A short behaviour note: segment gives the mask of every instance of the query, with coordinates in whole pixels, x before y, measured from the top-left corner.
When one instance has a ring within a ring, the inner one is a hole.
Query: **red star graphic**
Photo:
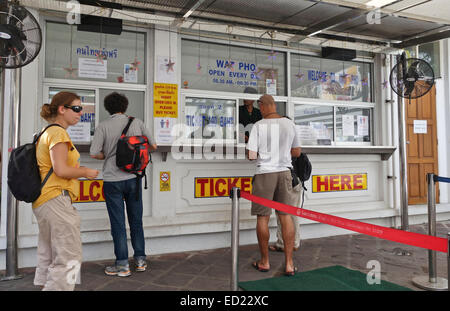
[[[167,73],[170,71],[174,72],[172,71],[174,71],[173,67],[175,63],[174,61],[173,63],[169,57],[169,60],[167,64],[165,65],[167,68]]]
[[[138,68],[141,63],[141,62],[137,60],[137,57],[136,59],[135,57],[134,62],[131,62],[132,68],[131,66],[130,70],[137,70],[140,68]]]
[[[106,55],[102,54],[104,53],[98,52],[94,55],[97,57],[97,62],[101,62],[101,64],[104,64],[103,60],[107,59],[106,58]]]
[[[65,74],[65,78],[70,76],[75,78],[76,77],[75,73],[77,70],[77,68],[73,68],[72,64],[71,62],[69,67],[62,68],[68,73]]]
[[[227,60],[229,61],[225,64],[225,68],[228,70],[226,71],[234,71],[234,62],[232,60]]]
[[[297,79],[297,81],[302,81],[304,77],[304,74],[300,73],[300,70],[295,76]]]

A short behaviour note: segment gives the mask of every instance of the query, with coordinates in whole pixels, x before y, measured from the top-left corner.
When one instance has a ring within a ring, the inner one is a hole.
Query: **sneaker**
[[[104,271],[107,275],[113,276],[126,277],[131,275],[131,272],[129,268],[129,264],[122,266],[115,266],[117,265],[111,266],[107,266]]]
[[[142,272],[146,270],[147,266],[146,261],[144,259],[140,259],[135,262],[136,271],[138,272]]]

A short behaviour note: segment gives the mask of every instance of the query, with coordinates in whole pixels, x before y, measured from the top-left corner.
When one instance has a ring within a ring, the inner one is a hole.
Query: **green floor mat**
[[[250,291],[411,291],[411,289],[400,286],[396,284],[381,280],[381,284],[376,284],[370,285],[367,281],[367,275],[359,271],[351,270],[341,266],[332,266],[329,267],[298,273],[295,276],[289,277],[284,276],[253,281],[240,282],[239,285],[242,289]]]

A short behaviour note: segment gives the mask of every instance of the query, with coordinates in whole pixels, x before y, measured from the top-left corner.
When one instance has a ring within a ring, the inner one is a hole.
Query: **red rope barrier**
[[[383,239],[418,247],[446,253],[448,252],[448,246],[447,239],[428,235],[400,230],[366,223],[321,213],[292,206],[255,196],[247,192],[241,191],[241,197],[267,207],[273,208],[283,212],[326,224],[357,232]]]

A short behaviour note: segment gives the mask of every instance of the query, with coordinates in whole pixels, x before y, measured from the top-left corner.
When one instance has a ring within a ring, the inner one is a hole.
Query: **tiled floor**
[[[123,278],[107,276],[103,271],[105,265],[113,263],[113,260],[96,262],[85,262],[82,266],[81,285],[76,286],[76,291],[177,291],[181,290],[198,291],[215,291],[230,290],[231,258],[231,248],[222,248],[211,250],[180,253],[152,256],[148,256],[149,269],[145,272],[133,272],[130,277]],[[295,252],[294,259],[300,270],[305,271],[335,265],[341,265],[345,267],[367,273],[370,269],[366,267],[369,260],[376,260],[380,262],[382,279],[416,290],[420,290],[412,284],[412,280],[415,276],[428,275],[428,250],[357,234],[347,235],[303,240],[299,251]],[[271,268],[267,274],[256,271],[250,263],[260,258],[257,245],[240,246],[239,255],[239,281],[254,280],[282,275],[284,268],[284,253],[270,252]],[[34,268],[20,269],[23,278],[18,280],[0,282],[0,291],[37,291],[41,288],[33,286]],[[437,268],[438,276],[447,278],[447,254],[437,252]],[[450,221],[437,223],[438,236],[445,238],[450,230]],[[410,227],[410,231],[422,233],[426,233],[426,225],[415,225]],[[400,256],[395,253],[398,248],[410,251],[411,256]]]

